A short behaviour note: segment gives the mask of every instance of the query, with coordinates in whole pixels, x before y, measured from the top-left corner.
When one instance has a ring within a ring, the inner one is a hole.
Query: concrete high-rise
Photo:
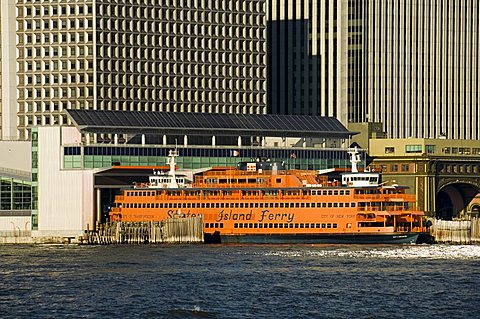
[[[63,112],[64,109],[83,109],[153,111],[240,113],[261,114],[266,113],[266,10],[264,1],[184,0],[122,0],[114,1],[72,0],[68,1],[48,0],[2,0],[0,5],[1,33],[1,134],[3,138],[17,137],[26,139],[31,126],[40,125],[67,124],[68,120]]]
[[[335,116],[345,124],[347,120],[346,103],[347,94],[345,82],[347,78],[347,69],[348,63],[346,34],[347,28],[347,20],[345,16],[348,8],[347,1],[277,0],[269,0],[267,7],[267,103],[269,113],[278,114],[303,114],[329,116]]]
[[[430,138],[445,137],[455,139],[480,139],[480,29],[480,0],[453,1],[379,0],[328,0],[324,1],[304,0],[268,0],[268,62],[267,79],[269,112],[283,114],[315,114],[336,116],[345,124],[349,122],[382,122],[388,137],[397,138]]]

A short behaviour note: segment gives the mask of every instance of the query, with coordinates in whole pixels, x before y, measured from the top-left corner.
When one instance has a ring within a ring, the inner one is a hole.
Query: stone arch
[[[435,212],[436,218],[447,220],[450,220],[454,218],[461,218],[471,211],[468,206],[474,197],[478,195],[479,191],[479,186],[476,182],[455,180],[453,181],[447,182],[440,187],[439,188],[436,195],[436,203]]]

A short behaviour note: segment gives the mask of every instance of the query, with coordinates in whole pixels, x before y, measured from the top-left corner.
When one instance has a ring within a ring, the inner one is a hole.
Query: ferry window
[[[334,203],[334,205],[333,203],[334,207],[338,207],[338,203]]]
[[[219,224],[217,223],[215,223],[215,228],[219,228]]]
[[[205,207],[208,208],[210,208],[210,203],[206,203]]]
[[[339,203],[339,207],[343,207],[344,205],[344,203]]]
[[[173,208],[177,208],[177,203],[174,203],[173,206]]]
[[[256,208],[260,207],[259,206],[259,203],[255,203],[254,206]]]
[[[244,203],[240,203],[239,206],[240,208],[244,208]]]
[[[332,190],[329,190],[328,193],[328,195],[332,195]]]
[[[259,223],[258,226],[258,228],[263,228],[263,224],[261,223]]]
[[[235,208],[239,208],[239,203],[236,203],[234,204]]]
[[[305,225],[305,228],[309,228],[309,224],[307,222]]]
[[[191,208],[191,204],[189,203],[187,203],[186,206],[186,208]]]
[[[281,224],[278,224],[279,228],[283,228],[283,224],[279,223]]]
[[[280,208],[284,208],[284,203],[280,203],[279,206],[280,204]]]
[[[284,226],[284,228],[289,228],[289,224],[285,223]]]
[[[244,228],[248,228],[248,223],[244,223]]]
[[[230,203],[225,203],[225,208],[229,208],[231,206]],[[232,207],[233,207],[233,206],[232,205]]]
[[[315,195],[318,193],[314,190],[312,190],[311,193],[311,195]]]
[[[238,228],[238,223],[234,223],[234,228]]]
[[[300,228],[304,228],[304,224],[302,223],[300,223]]]
[[[249,228],[253,228],[253,224],[251,223],[247,224],[249,225]]]
[[[238,228],[243,228],[243,224],[241,223],[239,223],[238,226]]]
[[[338,190],[335,190],[333,193],[333,194],[338,196]]]
[[[351,207],[355,207],[356,206],[355,203],[351,203]]]
[[[340,192],[340,195],[344,195],[344,191],[342,189]]]
[[[299,224],[297,223],[295,223],[295,228],[299,228]]]
[[[276,181],[276,183],[281,183],[282,182],[281,178],[277,178]]]
[[[332,207],[332,203],[328,203],[328,207],[331,208]]]
[[[289,224],[289,228],[293,228],[294,226],[294,224]]]
[[[345,195],[350,195],[350,191],[348,190],[346,190],[345,193]]]
[[[337,224],[335,223],[333,223],[333,228],[337,228]]]
[[[300,206],[298,202],[296,203],[295,204],[295,208],[299,208]]]
[[[220,206],[220,204],[219,203],[215,203],[215,208],[219,208]],[[213,204],[212,203],[212,205],[213,205]]]
[[[322,203],[322,208],[326,208],[327,206],[327,204],[326,203]]]
[[[143,192],[142,196],[146,196],[146,191],[143,191]]]
[[[279,207],[279,203],[274,203],[276,209],[277,208]]]
[[[220,223],[220,228],[223,228],[224,226],[224,224],[222,223]]]
[[[324,196],[328,194],[328,193],[325,189],[322,193],[323,196],[324,194]]]
[[[214,228],[214,224],[212,223],[210,223],[210,228]]]
[[[146,206],[146,208],[150,208],[151,204],[149,203],[147,203]]]
[[[209,228],[209,224],[207,223],[205,223],[205,228]],[[234,228],[236,228],[235,225]]]
[[[352,226],[352,224],[351,223],[347,223],[346,228],[351,228]]]
[[[315,224],[313,223],[311,223],[310,228],[315,228]]]
[[[326,228],[326,224],[324,223],[323,222],[321,228]]]
[[[205,203],[202,203],[201,206],[201,208],[205,208]]]
[[[159,208],[163,208],[163,203],[160,203],[159,206]]]
[[[146,208],[146,204],[144,202],[142,205],[142,208]]]
[[[315,226],[315,228],[320,228],[320,224],[318,222]]]
[[[327,226],[327,228],[332,228],[332,227],[331,223],[328,223]]]
[[[273,228],[273,224],[271,223],[267,224],[269,225],[269,228]]]
[[[316,206],[316,207],[320,208],[318,207],[321,207],[321,203],[317,203]]]
[[[272,208],[273,208],[273,203],[269,203],[269,207]]]
[[[345,207],[350,207],[350,203],[345,203]]]
[[[308,208],[310,208],[310,203],[305,203],[305,207]]]
[[[254,228],[258,228],[258,224],[256,223],[254,223]]]

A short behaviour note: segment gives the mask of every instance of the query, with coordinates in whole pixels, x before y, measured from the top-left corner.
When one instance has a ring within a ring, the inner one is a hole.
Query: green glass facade
[[[242,161],[250,161],[261,158],[285,162],[287,169],[322,169],[338,167],[346,167],[350,166],[348,155],[344,149],[304,149],[256,148],[243,148],[193,147],[182,147],[178,149],[180,155],[176,160],[179,167],[185,169],[194,169],[215,166],[233,166]],[[116,146],[79,146],[77,147],[64,147],[63,168],[68,169],[97,168],[105,168],[117,165],[126,166],[161,166],[166,165],[166,157],[171,147]],[[241,156],[232,156],[236,154]]]
[[[0,211],[30,210],[32,205],[31,206],[32,194],[32,182],[23,180],[2,176],[0,176]]]

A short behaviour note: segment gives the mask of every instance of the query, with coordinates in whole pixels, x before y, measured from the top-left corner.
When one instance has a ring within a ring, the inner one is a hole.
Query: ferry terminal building
[[[347,130],[336,118],[313,116],[221,114],[102,111],[90,110],[67,110],[66,115],[74,122],[74,127],[52,126],[40,126],[32,128],[31,155],[31,214],[27,215],[23,206],[22,216],[16,216],[12,209],[9,216],[0,214],[0,231],[4,228],[11,229],[12,221],[22,229],[31,224],[31,236],[35,238],[77,238],[106,220],[111,203],[121,188],[130,187],[133,182],[147,181],[153,169],[165,169],[168,152],[173,149],[178,150],[177,167],[192,170],[217,166],[233,166],[242,161],[254,161],[259,159],[284,162],[287,169],[313,169],[344,168],[350,166],[347,150],[352,136],[356,134]],[[362,159],[366,155],[362,149]]]

